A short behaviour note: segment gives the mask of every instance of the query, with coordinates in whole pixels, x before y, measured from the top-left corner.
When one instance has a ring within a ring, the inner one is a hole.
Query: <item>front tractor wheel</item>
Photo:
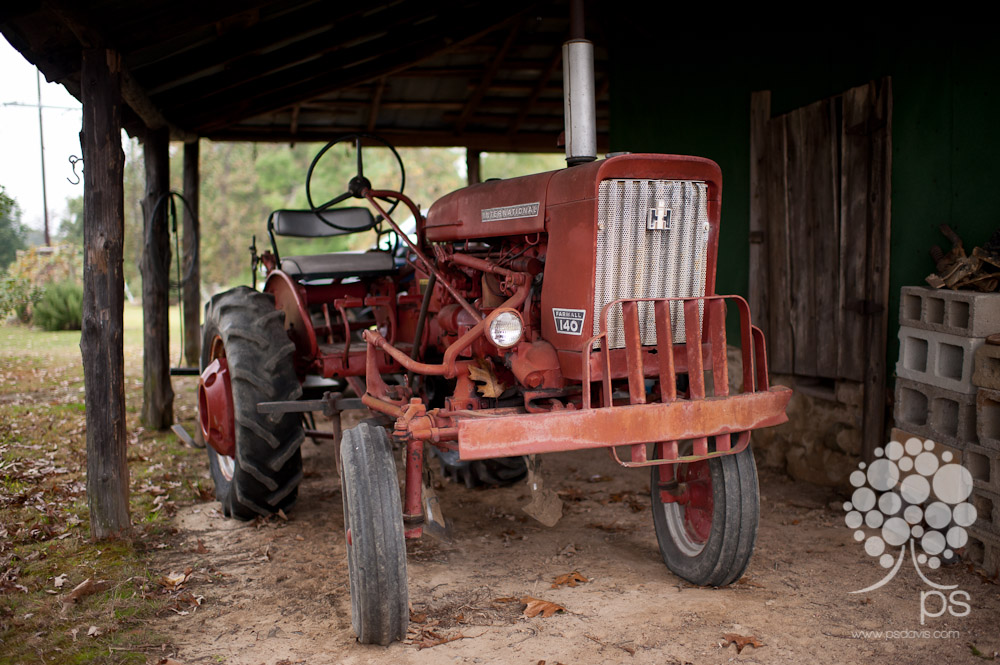
[[[399,487],[390,441],[384,429],[364,422],[344,433],[341,445],[341,489],[343,500],[353,629],[360,643],[385,645],[405,637],[409,621],[406,552]]]
[[[691,463],[675,464],[673,471],[656,466],[651,467],[651,498],[654,526],[661,554],[667,567],[678,576],[697,585],[712,586],[728,585],[741,577],[749,563],[756,540],[759,520],[759,491],[754,457],[749,445],[742,452]],[[690,454],[690,441],[686,453],[682,446],[681,455]]]
[[[214,296],[206,306],[202,345],[202,375],[199,384],[199,421],[208,454],[211,473],[224,514],[239,519],[249,519],[289,510],[297,498],[297,489],[302,477],[301,446],[304,436],[298,414],[262,414],[257,411],[258,402],[296,400],[302,392],[293,367],[294,345],[283,328],[283,312],[275,309],[272,297],[244,286]]]

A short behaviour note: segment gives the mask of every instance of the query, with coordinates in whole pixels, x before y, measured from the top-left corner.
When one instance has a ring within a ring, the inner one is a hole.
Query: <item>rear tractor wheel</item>
[[[296,501],[297,489],[302,477],[301,446],[304,436],[298,413],[262,414],[257,411],[258,402],[296,400],[302,392],[293,367],[294,345],[283,328],[283,312],[275,309],[273,297],[244,286],[214,296],[206,306],[202,345],[202,374],[199,383],[199,423],[208,454],[211,473],[224,514],[239,519],[249,519],[289,510]]]
[[[654,526],[661,554],[667,567],[678,576],[697,585],[724,587],[740,578],[748,566],[756,540],[759,520],[759,490],[753,454],[749,445],[742,452],[691,463],[675,464],[673,470],[656,466],[651,467],[651,499]],[[681,455],[692,454],[690,441],[681,447]]]

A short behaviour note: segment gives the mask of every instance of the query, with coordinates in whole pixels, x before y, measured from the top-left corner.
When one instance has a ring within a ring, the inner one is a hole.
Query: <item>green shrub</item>
[[[83,289],[81,285],[71,282],[62,282],[46,287],[42,297],[33,308],[33,320],[36,325],[47,331],[72,330],[80,330],[82,326],[82,309]]]
[[[13,312],[23,323],[30,319],[30,306],[41,298],[43,291],[40,287],[33,285],[29,278],[10,276],[3,276],[0,280],[0,322],[5,321]]]

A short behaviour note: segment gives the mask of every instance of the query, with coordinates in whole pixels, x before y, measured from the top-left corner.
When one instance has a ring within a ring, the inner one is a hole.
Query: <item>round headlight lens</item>
[[[520,317],[514,311],[504,311],[497,315],[490,324],[489,331],[489,335],[492,342],[497,346],[503,348],[507,348],[517,344],[521,337],[523,330],[523,325]]]

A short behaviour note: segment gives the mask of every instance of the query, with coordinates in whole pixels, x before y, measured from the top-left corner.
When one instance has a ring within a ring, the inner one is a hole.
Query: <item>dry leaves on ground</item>
[[[557,588],[564,585],[575,587],[580,583],[585,583],[590,581],[580,573],[574,570],[570,573],[558,576],[551,585],[551,588]]]
[[[563,612],[567,611],[565,607],[552,602],[528,596],[524,596],[519,600],[527,605],[524,610],[524,616],[531,618],[541,614],[542,618],[549,618],[557,612]]]
[[[731,643],[736,645],[738,655],[747,646],[751,646],[755,648],[759,648],[766,645],[754,636],[745,636],[733,633],[725,633],[722,638],[724,640],[721,646],[726,647]]]
[[[187,567],[183,573],[178,573],[172,572],[163,576],[157,581],[159,585],[170,591],[175,591],[181,589],[183,584],[185,584],[189,579],[194,569]]]
[[[73,589],[63,600],[63,607],[62,611],[65,612],[68,608],[81,599],[87,596],[106,590],[110,586],[110,582],[106,580],[93,581],[92,579],[88,578]]]
[[[437,646],[453,641],[475,637],[477,636],[466,635],[462,633],[458,633],[450,636],[437,632],[432,628],[439,622],[435,620],[430,622],[426,625],[418,628],[409,628],[406,643],[416,647],[420,650]]]

